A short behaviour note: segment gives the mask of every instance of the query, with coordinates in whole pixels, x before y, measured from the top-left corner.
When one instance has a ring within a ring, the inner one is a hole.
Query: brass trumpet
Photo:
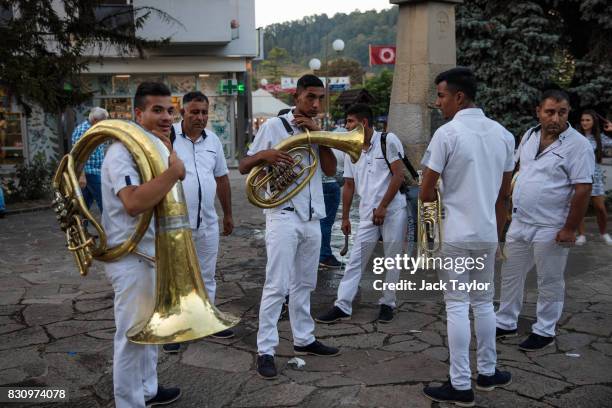
[[[120,120],[106,120],[95,125],[83,135],[68,154],[62,160],[53,179],[54,196],[53,205],[62,230],[66,233],[68,248],[73,253],[81,275],[85,276],[93,259],[104,261],[116,260],[129,253],[136,253],[135,249],[148,227],[151,217],[155,212],[155,247],[156,283],[155,306],[147,320],[130,328],[127,335],[130,341],[141,344],[160,344],[180,342],[197,339],[231,327],[238,323],[239,319],[219,311],[209,300],[202,280],[199,263],[192,237],[182,185],[179,181],[155,208],[141,215],[139,223],[129,239],[115,247],[107,248],[106,233],[89,211],[84,201],[76,175],[81,172],[91,152],[101,144],[109,140],[118,140],[129,150],[138,167],[142,184],[161,174],[167,167],[169,151],[159,139],[134,123]],[[84,218],[88,220],[98,232],[98,239],[91,236],[83,224]]]
[[[315,174],[318,163],[317,157],[311,145],[316,144],[340,150],[348,154],[352,162],[356,163],[360,157],[365,135],[363,127],[359,127],[350,132],[331,132],[321,131],[311,132],[307,130],[303,133],[289,137],[278,144],[273,148],[286,152],[292,156],[294,162],[292,166],[270,166],[262,164],[251,169],[246,181],[246,192],[248,200],[254,205],[261,208],[271,208],[279,206],[292,198],[304,188]],[[289,188],[294,184],[294,188]]]

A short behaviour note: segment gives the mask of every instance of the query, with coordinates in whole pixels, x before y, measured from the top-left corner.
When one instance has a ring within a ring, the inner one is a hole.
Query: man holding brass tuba
[[[277,376],[274,355],[279,339],[277,326],[285,296],[289,293],[289,313],[296,354],[307,354],[332,357],[340,352],[337,348],[326,346],[316,340],[314,334],[314,323],[310,311],[310,296],[316,285],[321,236],[319,220],[325,216],[321,175],[321,170],[328,176],[335,175],[336,159],[329,147],[313,145],[313,149],[320,159],[314,174],[306,186],[290,200],[277,207],[266,209],[266,244],[267,254],[266,277],[259,312],[259,328],[257,338],[258,353],[257,370],[262,379],[271,379]],[[242,174],[263,163],[280,168],[290,168],[294,160],[291,155],[272,148],[290,136],[282,120],[289,124],[294,134],[301,133],[305,129],[315,131],[320,129],[313,119],[320,111],[325,93],[322,81],[314,75],[304,75],[298,80],[295,96],[295,108],[286,114],[267,120],[259,130],[246,156],[240,162],[239,169]],[[311,165],[314,158],[307,155],[301,158],[305,165]]]
[[[114,311],[116,330],[114,341],[113,374],[115,405],[120,408],[143,407],[170,403],[180,397],[180,388],[163,388],[157,384],[157,346],[136,344],[128,341],[127,332],[131,327],[148,318],[148,313],[154,308],[155,294],[155,264],[149,260],[136,254],[130,254],[117,261],[105,264],[106,273],[114,289]],[[185,178],[185,166],[173,151],[169,157],[168,168],[161,175],[141,185],[138,168],[130,153],[122,143],[116,141],[108,149],[102,165],[102,196],[105,207],[102,216],[102,223],[107,234],[109,246],[117,245],[126,240],[134,230],[142,213],[155,207],[173,187],[177,181]],[[142,82],[137,89],[134,100],[136,120],[142,127],[154,134],[170,148],[169,139],[174,108],[169,89],[162,83]],[[137,251],[151,258],[155,258],[155,238],[153,219],[138,246]]]
[[[319,323],[332,323],[337,321],[350,319],[352,312],[352,302],[357,293],[362,274],[380,236],[383,236],[385,257],[392,258],[402,253],[408,220],[405,197],[398,191],[404,179],[403,164],[400,158],[404,156],[402,144],[395,134],[391,133],[386,134],[386,154],[382,152],[382,134],[372,128],[373,114],[371,108],[364,104],[355,104],[346,111],[346,128],[351,131],[361,124],[365,130],[364,146],[359,161],[354,164],[347,158],[344,167],[345,184],[343,188],[342,221],[342,230],[345,235],[351,234],[349,213],[355,189],[360,198],[359,211],[360,219],[353,248],[343,277],[338,288],[337,300],[331,309],[316,319]],[[385,289],[379,301],[380,309],[378,319],[379,323],[389,323],[393,319],[396,299],[394,290]],[[399,279],[399,269],[392,268],[387,270],[386,283],[397,283]],[[389,157],[389,166],[384,158]]]
[[[488,391],[511,383],[511,374],[496,369],[495,316],[493,305],[493,282],[495,255],[506,214],[504,199],[508,194],[513,167],[514,137],[498,123],[488,118],[474,104],[477,85],[475,77],[469,68],[457,67],[437,75],[435,81],[437,88],[436,107],[440,109],[444,117],[451,120],[436,130],[422,160],[424,168],[420,197],[425,206],[437,200],[436,187],[438,180],[442,180],[441,194],[446,218],[443,220],[442,257],[464,262],[479,259],[481,266],[466,269],[458,267],[460,262],[452,262],[450,268],[439,270],[440,280],[448,284],[444,297],[447,315],[448,342],[450,359],[450,379],[441,386],[427,386],[422,392],[433,401],[457,403],[462,406],[474,406],[474,394],[472,390],[469,352],[471,339],[469,313],[470,305],[473,311],[477,343],[477,368],[479,374],[475,385],[478,390]],[[475,282],[485,289],[468,291],[455,283]]]

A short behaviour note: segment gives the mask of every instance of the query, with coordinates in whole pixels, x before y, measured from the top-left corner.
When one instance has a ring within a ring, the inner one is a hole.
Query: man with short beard
[[[233,230],[233,223],[231,203],[231,192],[227,166],[221,141],[213,131],[205,129],[208,121],[209,99],[201,92],[195,91],[184,94],[181,112],[183,120],[173,125],[171,137],[173,148],[185,165],[186,173],[185,179],[182,183],[189,215],[190,224],[204,284],[211,303],[215,303],[216,287],[215,275],[219,241],[219,227],[214,202],[217,194],[223,211],[223,236],[230,235]],[[211,337],[227,339],[234,337],[234,331],[227,329],[211,335]],[[177,353],[180,349],[180,343],[163,345],[163,351],[167,353]]]
[[[527,131],[521,141],[516,156],[521,170],[514,188],[513,198],[512,219],[506,238],[506,260],[502,268],[501,302],[497,314],[497,339],[517,336],[517,320],[522,307],[524,283],[527,273],[536,265],[538,286],[537,319],[528,338],[519,345],[519,349],[529,352],[541,349],[554,343],[555,327],[562,313],[565,287],[564,276],[569,249],[567,245],[576,242],[576,231],[586,211],[591,191],[595,165],[593,150],[588,140],[567,123],[570,108],[568,94],[558,89],[544,91],[536,109],[539,125]]]

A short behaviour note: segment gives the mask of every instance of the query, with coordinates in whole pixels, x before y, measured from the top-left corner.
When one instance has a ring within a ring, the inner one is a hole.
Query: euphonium
[[[316,172],[318,161],[317,157],[311,145],[316,144],[343,151],[349,155],[353,164],[359,160],[364,141],[364,128],[360,126],[350,132],[334,132],[318,131],[312,132],[306,131],[288,138],[276,145],[274,149],[286,152],[292,156],[294,161],[293,166],[281,166],[275,165],[271,166],[263,164],[257,166],[252,169],[247,177],[246,184],[246,192],[248,200],[254,205],[263,208],[271,208],[279,206],[294,197],[301,189],[305,187]],[[312,160],[306,160],[309,155]]]
[[[81,275],[86,275],[92,260],[109,261],[115,260],[129,253],[136,253],[136,246],[146,231],[152,216],[155,212],[155,247],[156,283],[155,306],[147,320],[130,328],[127,335],[130,341],[141,344],[161,344],[187,341],[197,339],[231,327],[238,323],[238,319],[219,311],[209,300],[202,280],[198,259],[192,237],[181,183],[177,182],[164,198],[154,209],[142,214],[135,230],[130,238],[116,247],[107,248],[106,233],[89,211],[84,201],[77,178],[92,151],[101,144],[112,139],[120,141],[130,152],[139,169],[142,184],[159,175],[167,168],[169,151],[159,139],[134,123],[118,120],[106,120],[95,125],[82,136],[70,152],[62,160],[53,179],[54,196],[53,205],[62,230],[66,233],[68,248],[73,253]],[[97,231],[98,237],[91,236],[82,223],[86,218]]]
[[[417,212],[417,236],[416,241],[417,249],[417,257],[420,257],[422,254],[428,258],[440,250],[442,242],[442,200],[438,189],[436,188],[437,201],[423,203],[420,198],[418,199]],[[421,171],[419,171],[419,187],[421,183]]]

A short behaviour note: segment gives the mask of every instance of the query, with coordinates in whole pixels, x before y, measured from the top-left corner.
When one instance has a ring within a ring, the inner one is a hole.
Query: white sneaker
[[[581,246],[585,244],[586,244],[587,240],[585,235],[578,235],[575,242],[576,245]]]
[[[607,233],[601,235],[602,239],[606,242],[607,245],[612,245],[612,237]]]

